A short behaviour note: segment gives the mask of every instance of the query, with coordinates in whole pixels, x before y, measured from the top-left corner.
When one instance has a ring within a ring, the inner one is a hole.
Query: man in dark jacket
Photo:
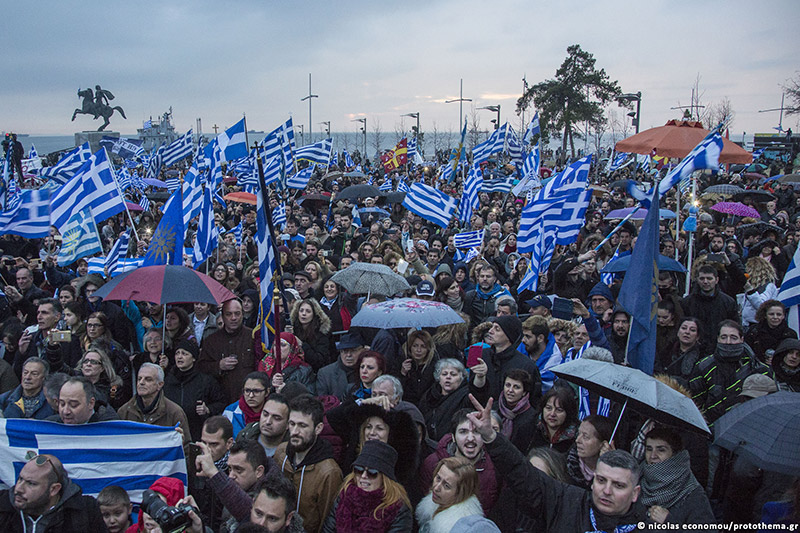
[[[467,415],[480,435],[497,471],[517,496],[517,504],[522,512],[531,517],[540,517],[545,525],[543,531],[557,533],[583,533],[589,531],[646,531],[646,523],[650,521],[645,508],[637,501],[640,494],[639,480],[641,469],[639,463],[627,452],[619,450],[610,451],[599,458],[591,491],[562,483],[533,467],[508,439],[494,430],[491,424],[491,399],[485,408],[473,399],[473,404],[479,412]]]
[[[608,341],[610,350],[614,359],[614,363],[619,364],[624,364],[626,357],[626,353],[628,338],[630,330],[630,318],[626,312],[621,309],[616,309],[612,315],[611,320],[611,328],[606,334]]]
[[[79,486],[71,482],[60,461],[54,456],[45,454],[32,457],[22,469],[13,488],[0,491],[0,521],[3,531],[10,533],[34,531],[38,533],[91,531],[96,532],[107,531],[96,499],[83,495]]]
[[[704,265],[699,268],[696,283],[696,287],[690,295],[683,299],[681,303],[685,316],[696,317],[701,324],[705,336],[703,340],[706,346],[713,347],[717,343],[713,333],[718,330],[719,324],[725,320],[739,321],[738,307],[736,301],[718,288],[719,277],[716,268],[710,265]]]
[[[320,369],[317,378],[317,396],[334,396],[341,400],[345,398],[358,378],[356,364],[360,355],[366,348],[365,343],[359,334],[354,332],[349,332],[335,345],[340,354],[336,361]]]
[[[497,299],[502,295],[511,296],[507,290],[497,283],[498,275],[496,267],[489,265],[480,268],[477,273],[478,284],[475,289],[466,293],[463,307],[463,311],[470,316],[472,328],[495,314],[495,307]]]
[[[97,392],[95,386],[84,377],[70,377],[62,386],[59,393],[59,413],[48,417],[47,420],[72,425],[113,420],[118,420],[118,416],[114,409],[97,401]]]
[[[502,393],[505,376],[511,369],[519,368],[528,372],[531,376],[534,384],[531,391],[530,398],[531,405],[538,406],[541,395],[541,377],[537,366],[532,360],[516,350],[522,338],[522,324],[517,316],[501,316],[492,319],[493,324],[487,336],[487,341],[490,347],[483,350],[482,357],[488,368],[486,377],[490,396],[496,398]]]
[[[22,369],[22,380],[20,385],[12,390],[0,395],[0,410],[5,418],[19,418],[44,419],[53,414],[53,410],[47,401],[43,391],[44,382],[49,372],[49,364],[44,359],[33,357],[24,362]]]

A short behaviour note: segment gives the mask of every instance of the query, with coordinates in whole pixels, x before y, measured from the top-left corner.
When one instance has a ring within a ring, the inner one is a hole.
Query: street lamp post
[[[325,126],[326,128],[326,134],[327,138],[330,138],[331,126],[331,122],[329,121],[322,121],[324,122],[320,122],[320,124]]]
[[[459,120],[458,129],[462,128],[463,116],[463,102],[471,102],[473,99],[463,98],[463,77],[460,81],[460,95],[458,99],[446,100],[445,103],[450,103],[459,102]]]
[[[301,144],[304,145],[305,145],[304,138],[304,125],[300,124],[296,124],[295,126],[300,129]]]
[[[419,134],[420,130],[420,116],[419,112],[413,112],[415,113],[410,113],[402,115],[403,116],[407,116],[416,119],[416,123],[415,138],[417,138]]]
[[[636,111],[627,114],[632,117],[636,133],[639,133],[640,127],[640,106],[642,93],[640,91],[636,93],[625,93],[617,97],[617,100],[620,105],[628,105],[634,101],[636,101],[637,105]]]
[[[310,141],[313,142],[312,125],[312,98],[318,98],[318,95],[312,94],[311,85],[311,73],[309,73],[309,94],[300,100],[303,101],[308,100],[309,106],[309,133]]]
[[[494,129],[499,129],[500,125],[500,111],[501,107],[498,103],[498,105],[492,105],[479,108],[477,109],[488,110],[494,112],[497,114]]]
[[[366,163],[367,157],[367,121],[366,117],[363,117],[352,120],[354,122],[360,122],[362,125],[362,129],[364,140],[363,139],[364,145],[363,159]]]

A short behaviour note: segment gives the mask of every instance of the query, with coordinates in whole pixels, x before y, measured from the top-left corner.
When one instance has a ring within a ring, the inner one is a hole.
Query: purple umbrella
[[[757,210],[753,208],[738,202],[720,202],[711,207],[711,209],[721,213],[743,217],[760,218],[760,214]]]
[[[165,182],[155,179],[148,178],[144,178],[143,181],[147,184],[156,187],[163,188],[167,188],[167,184]]]
[[[628,208],[624,208],[611,211],[604,218],[607,220],[618,220],[623,219],[636,210],[631,219],[636,220],[643,220],[647,214],[647,209],[641,208],[630,207]],[[660,219],[674,219],[677,215],[672,211],[665,209],[660,209]]]

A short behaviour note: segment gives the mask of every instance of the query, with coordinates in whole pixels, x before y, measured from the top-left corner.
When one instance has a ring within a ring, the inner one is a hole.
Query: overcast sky
[[[230,126],[246,113],[249,129],[270,130],[290,116],[308,130],[308,104],[299,100],[308,93],[308,73],[313,75],[313,131],[320,132],[322,121],[331,121],[333,131],[357,131],[353,118],[367,117],[370,132],[377,121],[386,133],[400,128],[402,113],[420,112],[422,131],[457,129],[459,105],[443,101],[459,97],[459,79],[463,78],[464,96],[478,106],[501,104],[502,121],[510,118],[522,89],[523,74],[531,84],[553,77],[570,44],[580,44],[625,92],[642,91],[642,130],[681,115],[669,107],[688,104],[698,74],[703,103],[712,104],[728,97],[736,114],[730,136],[738,141],[742,133],[767,132],[778,123],[778,113],[757,113],[761,109],[780,107],[781,86],[800,69],[800,3],[796,0],[755,2],[734,0],[594,1],[471,0],[296,2],[193,1],[63,2],[4,2],[0,28],[2,83],[0,87],[0,129],[33,134],[68,134],[100,125],[84,115],[70,122],[73,109],[81,105],[75,91],[98,84],[113,92],[129,119],[113,116],[110,128],[127,134],[172,106],[177,129],[186,131],[201,117],[206,134],[213,125]],[[486,128],[494,114],[480,110],[481,125]],[[784,128],[797,126],[797,117],[784,118]],[[403,127],[409,128],[413,120],[405,117]]]

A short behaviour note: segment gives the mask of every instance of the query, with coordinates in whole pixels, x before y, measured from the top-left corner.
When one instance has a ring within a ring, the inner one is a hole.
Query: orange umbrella
[[[649,129],[634,135],[617,143],[614,149],[619,153],[633,153],[650,155],[655,150],[656,155],[671,158],[683,158],[710,133],[699,122],[670,120],[663,126]],[[727,139],[723,138],[723,148],[719,159],[720,163],[736,163],[744,164],[752,162],[752,154]]]
[[[257,205],[256,195],[251,193],[243,192],[233,192],[228,194],[223,197],[225,200],[253,205]]]

